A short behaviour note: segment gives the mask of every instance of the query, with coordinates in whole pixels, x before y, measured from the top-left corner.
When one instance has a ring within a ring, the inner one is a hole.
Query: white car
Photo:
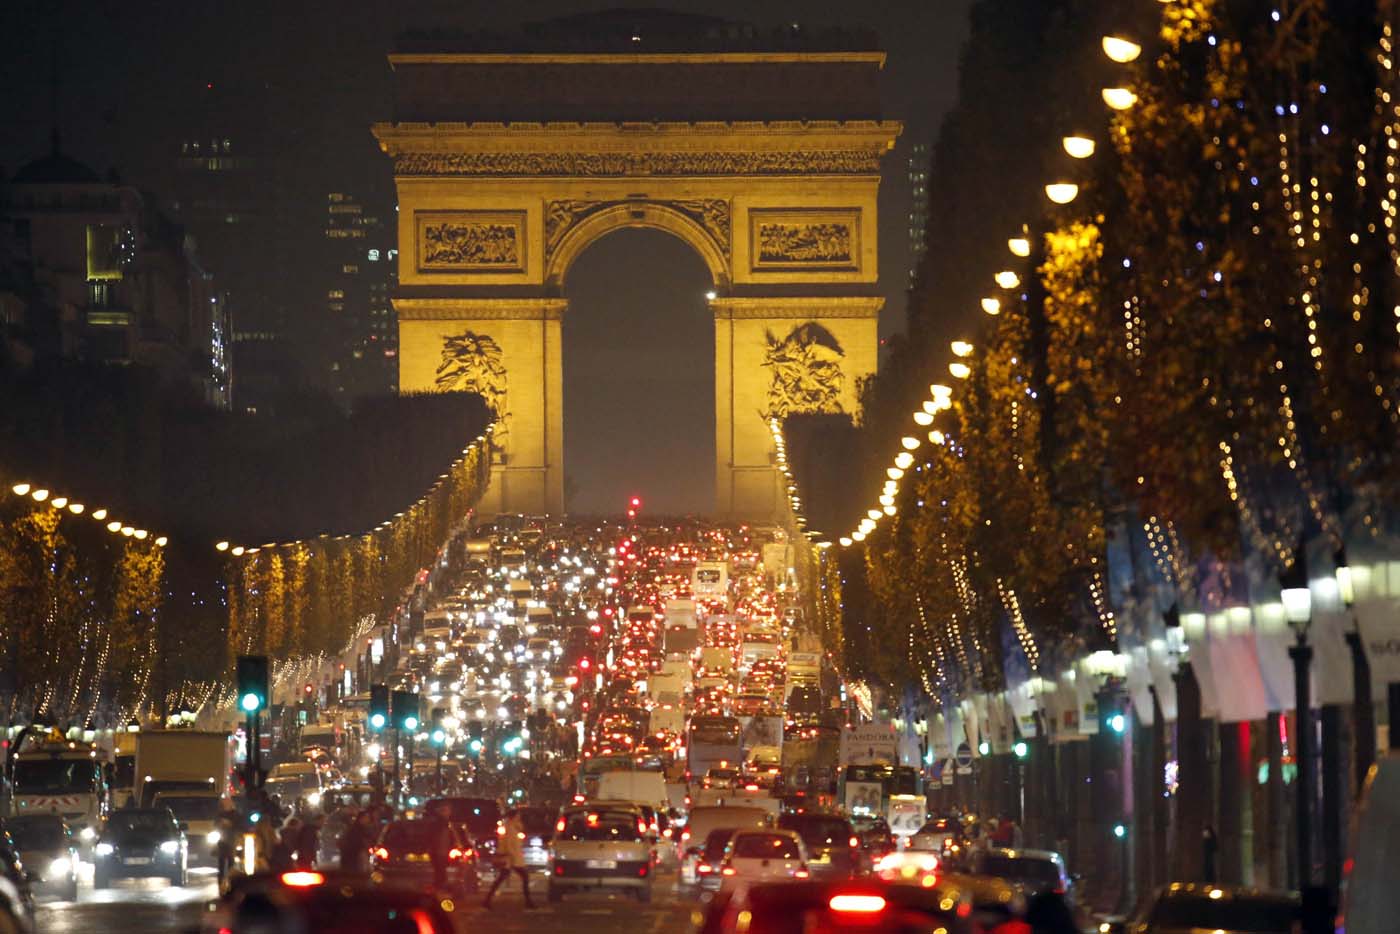
[[[557,828],[550,854],[548,896],[550,902],[560,902],[565,892],[592,889],[629,889],[640,902],[650,902],[654,869],[653,845],[647,834],[649,829],[645,821],[635,810],[623,808],[611,809],[605,806],[568,809],[560,818],[562,829]]]
[[[720,869],[720,888],[732,888],[735,884],[785,881],[810,878],[805,847],[800,837],[794,831],[776,830],[744,830],[736,832],[730,839]]]

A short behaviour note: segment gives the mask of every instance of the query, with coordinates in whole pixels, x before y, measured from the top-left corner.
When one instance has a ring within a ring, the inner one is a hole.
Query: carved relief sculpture
[[[731,243],[730,210],[729,201],[722,199],[648,200],[645,204],[667,207],[680,213],[699,224],[713,240],[727,261],[730,256]],[[579,200],[548,201],[545,213],[545,249],[547,263],[567,233],[588,217],[607,208],[633,203],[621,200],[601,201]]]
[[[838,341],[825,327],[810,321],[794,327],[781,341],[770,331],[766,331],[767,347],[762,365],[771,370],[766,409],[761,414],[765,420],[801,413],[841,413],[842,407],[840,399],[844,381],[841,363],[844,353]]]
[[[502,435],[508,413],[506,409],[507,389],[507,373],[502,361],[502,350],[493,338],[470,331],[444,337],[440,362],[435,373],[435,386],[440,391],[460,391],[477,393],[496,414],[498,421],[497,435]]]
[[[396,176],[575,176],[786,175],[877,174],[881,151],[870,149],[761,152],[666,152],[638,153],[542,152],[505,153],[403,152],[394,155]]]
[[[754,270],[803,270],[858,269],[860,260],[858,239],[859,213],[856,209],[834,210],[760,210],[750,211],[752,264]]]
[[[496,271],[511,272],[524,270],[524,212],[425,212],[418,215],[418,269],[424,272]]]

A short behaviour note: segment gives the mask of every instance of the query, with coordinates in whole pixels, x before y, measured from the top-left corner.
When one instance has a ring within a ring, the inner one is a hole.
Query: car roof
[[[1063,864],[1063,857],[1058,852],[1040,849],[1014,848],[994,848],[983,851],[989,856],[994,855],[1000,857],[1012,859],[1020,859],[1045,860]]]

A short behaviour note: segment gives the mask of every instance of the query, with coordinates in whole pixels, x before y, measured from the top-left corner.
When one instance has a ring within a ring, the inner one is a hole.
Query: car
[[[216,866],[220,832],[217,827],[221,804],[221,798],[218,792],[184,792],[168,791],[157,793],[153,802],[154,808],[168,808],[179,822],[185,825],[186,836],[189,841],[189,860],[191,865]]]
[[[479,860],[484,864],[493,863],[496,858],[499,834],[502,827],[502,813],[496,799],[483,797],[440,797],[428,800],[423,807],[424,817],[441,817],[456,828],[477,851]]]
[[[726,827],[709,831],[699,849],[693,865],[691,881],[702,890],[715,890],[721,886],[722,878],[721,868],[729,841],[739,831]]]
[[[928,887],[863,880],[856,882],[820,882],[808,880],[732,887],[716,894],[701,911],[696,934],[804,934],[817,931],[826,934],[932,934],[938,930],[950,934],[972,934],[981,930],[969,916],[967,900],[957,889],[944,885]]]
[[[560,818],[552,845],[549,869],[548,898],[550,902],[559,902],[567,892],[589,889],[620,889],[629,891],[641,902],[650,902],[652,893],[653,847],[647,836],[646,823],[634,812],[625,809],[589,808],[567,810]]]
[[[700,879],[698,868],[706,859],[706,843],[714,831],[765,828],[772,824],[769,810],[760,807],[723,805],[707,806],[691,807],[687,822],[677,843],[680,879],[682,884],[698,884]],[[709,854],[709,865],[713,865],[722,853],[722,849],[718,854]]]
[[[708,789],[733,790],[739,780],[739,770],[731,767],[710,767],[702,780],[702,788]]]
[[[1205,883],[1172,883],[1160,888],[1142,904],[1126,925],[1112,926],[1129,934],[1180,934],[1200,930],[1214,931],[1218,934],[1289,934],[1298,930],[1302,917],[1302,905],[1295,894],[1272,892],[1240,886],[1221,886]]]
[[[968,874],[993,876],[1003,879],[1029,895],[1052,892],[1065,896],[1067,901],[1073,901],[1070,895],[1072,883],[1062,858],[1058,852],[1029,849],[992,848],[972,852],[967,864]]]
[[[381,934],[453,934],[456,906],[451,899],[403,887],[386,880],[360,874],[300,870],[280,873],[262,873],[234,880],[228,893],[203,913],[200,930],[205,934],[219,934],[230,931],[314,931],[326,934],[359,934],[371,931]]]
[[[443,872],[446,886],[449,890],[464,894],[477,891],[480,885],[476,851],[462,833],[449,822],[429,819],[400,819],[386,824],[370,853],[372,870],[387,879],[420,888],[430,888],[435,878],[434,851],[436,847],[445,847]],[[438,834],[445,834],[447,839],[441,839]]]
[[[862,846],[873,858],[877,858],[896,849],[896,841],[887,821],[881,816],[852,817],[851,822],[856,835],[861,839]]]
[[[94,867],[93,884],[95,889],[107,889],[115,878],[160,877],[168,879],[172,886],[184,886],[186,878],[188,851],[186,835],[170,810],[165,808],[132,808],[112,813],[94,848]]]
[[[6,828],[8,822],[0,822],[0,932],[27,934],[35,929],[33,892],[27,872],[14,839]]]
[[[813,878],[847,878],[862,873],[864,866],[863,854],[860,838],[855,835],[849,821],[838,815],[806,812],[801,814],[785,813],[779,816],[778,825],[781,829],[793,831],[801,837],[810,855],[809,866]]]
[[[549,860],[549,843],[554,830],[554,812],[548,808],[537,806],[525,806],[517,809],[525,834],[523,853],[527,869],[538,869],[547,867]]]
[[[31,814],[7,818],[4,826],[9,832],[32,887],[57,895],[68,901],[76,900],[78,892],[79,855],[77,842],[68,824],[58,814]]]
[[[959,846],[959,824],[950,818],[934,818],[926,821],[910,838],[908,844],[909,849],[939,853],[943,853]]]
[[[734,833],[728,841],[720,868],[721,888],[758,882],[770,882],[810,878],[805,847],[797,833],[784,830],[741,830]]]

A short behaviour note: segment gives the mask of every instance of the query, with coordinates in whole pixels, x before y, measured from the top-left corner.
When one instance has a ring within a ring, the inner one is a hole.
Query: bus
[[[716,715],[692,716],[687,733],[687,778],[701,779],[711,767],[725,765],[738,768],[743,760],[742,737],[742,726],[738,718]]]
[[[909,836],[916,832],[925,819],[926,804],[922,776],[917,768],[876,763],[870,764],[848,765],[842,770],[839,781],[838,796],[850,817],[883,817],[897,836]]]

